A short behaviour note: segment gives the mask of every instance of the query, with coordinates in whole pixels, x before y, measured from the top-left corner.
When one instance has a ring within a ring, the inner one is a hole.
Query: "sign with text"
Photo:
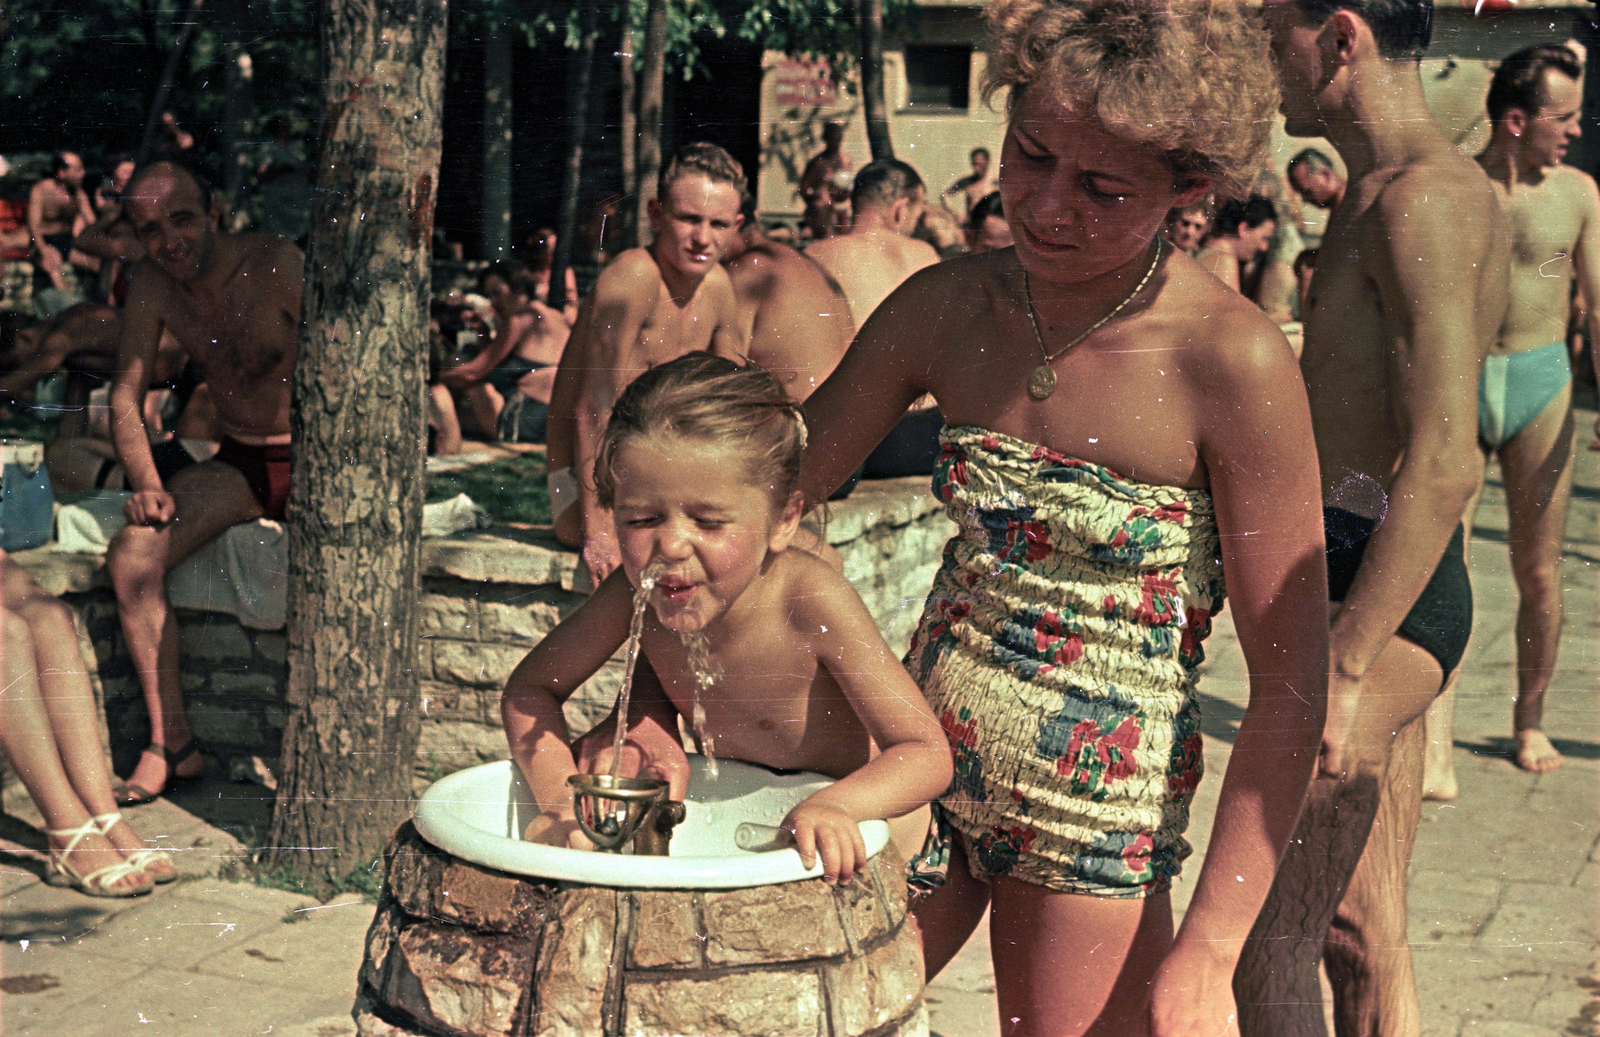
[[[836,101],[837,92],[830,75],[830,66],[825,62],[786,61],[775,66],[776,104],[781,107],[821,107],[833,105]]]

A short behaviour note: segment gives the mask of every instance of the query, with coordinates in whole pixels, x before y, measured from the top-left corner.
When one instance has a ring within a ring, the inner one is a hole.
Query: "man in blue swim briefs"
[[[118,798],[124,805],[149,801],[176,781],[199,777],[204,760],[192,737],[183,706],[176,621],[166,594],[165,576],[179,562],[235,524],[262,516],[281,520],[288,495],[291,382],[298,352],[304,259],[299,250],[282,238],[264,234],[226,235],[217,230],[220,211],[207,186],[192,172],[171,162],[156,162],[137,171],[127,187],[126,214],[147,255],[131,269],[111,399],[113,439],[133,496],[124,504],[128,525],[113,538],[107,560],[126,641],[151,718],[151,742]],[[221,448],[213,458],[163,477],[152,452],[141,407],[163,332],[174,336],[204,377],[216,409]]]
[[[1421,718],[1459,662],[1470,627],[1471,596],[1462,555],[1461,515],[1479,480],[1476,390],[1484,356],[1499,333],[1506,306],[1509,225],[1486,175],[1452,145],[1425,105],[1418,63],[1431,42],[1432,4],[1415,0],[1265,0],[1263,11],[1277,64],[1288,134],[1328,139],[1349,168],[1346,189],[1331,214],[1304,311],[1305,343],[1302,360],[1321,469],[1330,598],[1329,710],[1319,767],[1286,855],[1234,975],[1243,1037],[1323,1037],[1326,1033],[1317,965],[1326,964],[1339,1032],[1418,1037],[1421,1021],[1406,935],[1406,871],[1418,821],[1424,744]]]
[[[1587,301],[1590,340],[1600,342],[1600,195],[1591,177],[1561,162],[1569,144],[1579,136],[1582,65],[1570,48],[1554,44],[1531,46],[1504,58],[1492,80],[1486,101],[1493,135],[1478,159],[1512,221],[1510,303],[1500,332],[1488,355],[1480,390],[1479,437],[1484,452],[1499,459],[1507,503],[1512,570],[1518,591],[1516,697],[1513,719],[1516,765],[1535,774],[1557,768],[1563,760],[1542,729],[1545,696],[1555,667],[1563,615],[1560,565],[1573,473],[1575,432],[1571,403],[1571,364],[1566,339],[1571,287],[1576,277]],[[1428,713],[1429,752],[1424,794],[1433,799],[1454,799],[1457,787],[1451,756],[1454,685]],[[1479,500],[1475,497],[1466,514],[1469,529]]]

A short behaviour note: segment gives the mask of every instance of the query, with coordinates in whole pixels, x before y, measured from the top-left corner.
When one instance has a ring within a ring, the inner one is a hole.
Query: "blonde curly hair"
[[[991,0],[985,12],[992,36],[989,61],[982,86],[985,103],[1006,87],[1008,112],[1024,89],[1045,89],[1070,111],[1091,114],[1119,137],[1161,149],[1175,172],[1185,179],[1210,179],[1222,197],[1246,197],[1264,163],[1267,140],[1280,97],[1265,32],[1237,0]]]

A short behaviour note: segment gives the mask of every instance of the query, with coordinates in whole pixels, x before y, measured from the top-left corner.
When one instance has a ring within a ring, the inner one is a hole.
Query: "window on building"
[[[903,52],[908,86],[907,107],[926,108],[967,109],[969,102],[969,75],[972,47],[964,45],[908,45]]]

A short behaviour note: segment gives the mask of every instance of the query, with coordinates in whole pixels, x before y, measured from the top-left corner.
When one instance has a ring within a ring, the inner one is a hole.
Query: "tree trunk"
[[[232,212],[237,212],[248,173],[253,163],[249,148],[254,122],[253,69],[246,28],[249,21],[249,0],[218,0],[214,7],[214,21],[223,47],[225,66],[223,142],[224,165],[223,194],[226,207]]]
[[[632,214],[625,238],[634,246],[645,245],[643,225],[636,219],[638,183],[637,160],[637,102],[634,63],[634,48],[636,36],[632,19],[632,4],[624,0],[621,6],[621,26],[619,51],[620,117],[620,156],[622,191],[626,206],[631,208]]]
[[[553,259],[547,298],[548,305],[559,310],[566,304],[565,287],[566,271],[571,265],[578,215],[580,181],[587,128],[587,115],[597,30],[597,5],[590,0],[573,0],[579,5],[580,17],[579,49],[573,59],[568,78],[568,118],[567,165],[564,172],[556,251]]]
[[[883,76],[883,13],[882,0],[856,0],[856,14],[860,53],[859,58],[864,113],[872,161],[894,158],[886,111]]]
[[[635,217],[641,244],[645,241],[648,225],[648,203],[657,193],[662,161],[662,113],[664,93],[666,34],[666,0],[649,0],[645,28],[645,44],[639,102],[638,163],[639,167]]]
[[[507,31],[492,34],[485,40],[484,81],[484,104],[481,256],[487,260],[510,259],[512,246],[511,222],[512,216],[513,34]]]
[[[291,426],[294,436],[289,532],[289,712],[267,864],[305,878],[315,892],[373,860],[390,833],[411,812],[413,767],[420,730],[417,619],[431,239],[440,149],[447,0],[326,0],[322,13],[323,120]]]

